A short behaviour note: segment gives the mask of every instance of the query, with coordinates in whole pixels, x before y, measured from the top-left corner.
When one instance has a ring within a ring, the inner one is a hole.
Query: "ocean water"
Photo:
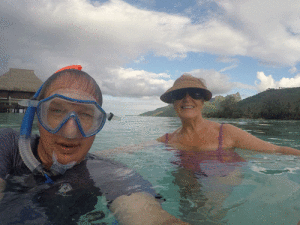
[[[252,224],[296,224],[300,219],[300,158],[293,156],[261,154],[250,151],[237,149],[236,152],[244,158],[246,162],[234,165],[230,173],[226,177],[202,176],[191,170],[182,167],[176,163],[180,158],[177,151],[155,141],[156,138],[168,132],[174,131],[180,124],[180,120],[175,118],[143,117],[135,116],[127,116],[118,121],[108,121],[101,132],[97,136],[90,152],[97,153],[121,162],[134,169],[153,185],[154,189],[167,200],[161,205],[165,210],[179,218],[192,224],[241,224],[245,225]],[[278,145],[284,145],[300,149],[300,121],[285,121],[251,120],[243,119],[233,120],[211,119],[218,122],[230,123],[262,139]],[[23,114],[0,114],[0,127],[10,127],[19,130]],[[103,197],[99,197],[95,210],[104,211],[107,216],[103,221],[111,225],[115,219],[105,206]],[[81,220],[84,225],[89,215],[82,215]],[[33,133],[38,133],[37,126],[35,121]],[[98,222],[94,221],[89,224]]]

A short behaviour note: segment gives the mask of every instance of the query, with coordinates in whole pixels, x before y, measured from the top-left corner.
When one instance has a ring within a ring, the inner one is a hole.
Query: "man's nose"
[[[80,132],[76,121],[75,122],[75,118],[72,117],[63,125],[62,130],[63,128],[62,133],[62,135],[67,138],[71,139],[78,138],[76,137],[80,136]]]

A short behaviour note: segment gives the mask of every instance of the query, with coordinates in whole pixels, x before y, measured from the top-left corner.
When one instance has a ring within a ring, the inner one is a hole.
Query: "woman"
[[[76,224],[83,215],[88,215],[91,210],[94,216],[98,214],[97,220],[102,217],[103,212],[93,211],[100,195],[105,195],[109,207],[122,224],[141,224],[141,221],[148,221],[144,224],[187,224],[172,216],[162,209],[150,184],[132,170],[118,163],[88,153],[94,141],[96,134],[103,128],[106,118],[106,112],[101,108],[102,102],[102,95],[99,87],[93,78],[81,70],[81,66],[71,66],[58,71],[48,79],[28,103],[29,107],[26,112],[21,129],[20,134],[11,129],[0,130],[0,191],[5,189],[4,196],[0,202],[0,217],[2,223],[61,224]],[[36,110],[40,137],[31,137],[31,127]],[[21,190],[24,194],[17,198]]]
[[[244,164],[245,160],[235,152],[235,148],[246,149],[268,153],[278,153],[296,155],[300,155],[300,151],[289,147],[281,147],[264,141],[236,127],[229,124],[221,124],[202,118],[202,111],[205,101],[209,101],[213,94],[208,90],[201,79],[192,76],[188,74],[184,74],[175,81],[173,86],[169,89],[160,97],[162,101],[173,105],[183,125],[173,132],[168,133],[157,139],[160,142],[166,143],[171,149],[175,149],[175,153],[178,157],[173,163],[179,165],[178,171],[174,172],[175,182],[179,187],[181,199],[191,199],[194,204],[187,204],[182,200],[182,205],[181,210],[186,221],[193,223],[193,216],[198,217],[203,213],[205,218],[209,218],[212,220],[216,218],[220,219],[226,214],[226,210],[222,209],[222,203],[230,194],[233,187],[241,183],[242,179],[240,171],[240,167]]]
[[[211,92],[206,87],[201,79],[194,77],[190,75],[184,74],[175,81],[173,86],[169,89],[161,96],[161,100],[166,103],[172,103],[178,115],[181,120],[182,126],[172,133],[163,135],[162,137],[158,138],[158,141],[175,145],[186,150],[205,151],[217,151],[226,153],[233,153],[235,148],[247,149],[257,151],[268,153],[278,153],[294,155],[300,155],[300,151],[289,147],[278,146],[264,141],[230,124],[219,124],[219,123],[204,119],[202,116],[202,110],[204,105],[204,101],[209,101],[212,96]]]

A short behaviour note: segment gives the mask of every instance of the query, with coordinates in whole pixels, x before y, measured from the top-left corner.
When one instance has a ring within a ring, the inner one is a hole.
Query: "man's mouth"
[[[79,146],[79,144],[67,143],[59,143],[57,144],[64,148],[75,148]]]

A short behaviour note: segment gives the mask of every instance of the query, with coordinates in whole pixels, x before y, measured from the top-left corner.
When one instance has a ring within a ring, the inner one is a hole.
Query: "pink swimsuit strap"
[[[169,133],[166,133],[165,136],[165,144],[168,144],[169,138]]]
[[[217,151],[217,154],[219,161],[223,161],[223,159],[224,151],[222,146],[223,144],[223,122],[220,127],[219,135],[218,137],[219,143]]]

